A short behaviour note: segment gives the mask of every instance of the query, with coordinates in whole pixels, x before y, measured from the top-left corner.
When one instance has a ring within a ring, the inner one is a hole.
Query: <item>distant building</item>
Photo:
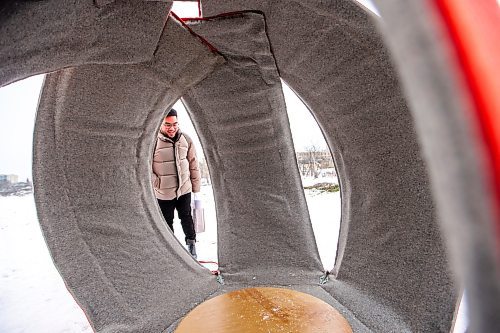
[[[0,183],[7,183],[14,184],[18,182],[18,175],[14,175],[14,174],[7,175],[1,174],[0,177]]]
[[[12,195],[19,196],[28,194],[33,192],[33,188],[31,182],[27,178],[25,182],[19,182],[18,179],[19,177],[16,175],[0,175],[0,196],[8,196]]]

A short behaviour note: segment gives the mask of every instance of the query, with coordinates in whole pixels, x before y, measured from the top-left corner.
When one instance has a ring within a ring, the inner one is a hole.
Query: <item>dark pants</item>
[[[163,215],[165,220],[173,233],[173,228],[174,210],[177,209],[179,219],[180,219],[184,234],[185,234],[185,240],[196,240],[196,235],[192,218],[191,211],[191,192],[172,200],[163,200],[157,199],[158,203]]]

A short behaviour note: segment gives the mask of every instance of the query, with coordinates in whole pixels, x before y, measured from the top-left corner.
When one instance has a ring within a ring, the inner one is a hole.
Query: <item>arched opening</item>
[[[339,184],[332,157],[322,133],[316,121],[302,101],[283,81],[282,83],[284,95],[299,168],[313,228],[315,235],[319,253],[325,270],[331,270],[335,263],[340,224],[340,212],[341,208]],[[197,234],[197,240],[198,260],[207,267],[213,269],[214,265],[205,262],[217,262],[217,223],[214,197],[208,168],[199,138],[183,103],[180,99],[173,105],[179,116],[180,128],[192,138],[195,144],[202,175],[201,197],[205,214],[205,231]],[[174,221],[174,233],[178,240],[183,244],[184,235],[178,217]]]
[[[0,265],[2,284],[2,299],[7,302],[4,308],[1,330],[33,324],[40,329],[45,325],[55,331],[60,326],[61,330],[76,328],[84,332],[92,332],[85,316],[70,296],[53,264],[38,226],[35,209],[31,195],[21,196],[0,197],[1,227],[0,240],[1,254]],[[35,76],[2,88],[0,94],[2,112],[0,112],[1,138],[2,173],[18,173],[18,180],[31,179],[31,146],[32,128],[39,93],[44,76]],[[322,231],[327,221],[321,212],[325,207],[321,201],[327,201],[331,205],[332,200],[326,199],[333,194],[318,194],[313,190],[306,190],[306,195],[322,261],[326,269],[333,263],[335,246],[331,244],[323,245],[323,236],[332,237],[332,235]],[[215,211],[209,182],[202,189],[207,221],[206,232],[199,235],[200,260],[212,260],[217,258],[216,233],[216,223],[210,224],[209,219],[215,220]],[[285,97],[290,114],[290,121],[295,144],[301,141],[297,133],[293,105],[300,103],[299,120],[310,122],[314,120],[305,106],[287,86],[283,85]],[[464,298],[460,307],[457,322],[453,332],[464,332],[467,325],[466,314],[466,302]],[[18,168],[12,169],[4,169],[5,162],[17,162],[24,171],[17,172]],[[187,114],[181,118],[186,131],[192,125]],[[23,319],[31,311],[30,317],[38,319],[27,324]],[[174,107],[179,111],[186,112],[180,100]],[[329,216],[330,228],[337,221]],[[202,154],[201,145],[198,150]],[[11,152],[5,152],[8,147]]]
[[[467,312],[468,314],[467,306],[468,308],[467,302],[467,298],[465,293],[463,293],[461,298],[460,300],[460,304],[458,309],[457,318],[455,324],[453,328],[453,333],[464,333],[467,331],[468,325],[468,317]]]
[[[0,296],[2,303],[0,326],[0,332],[37,331],[66,332],[65,331],[88,333],[93,332],[83,312],[69,293],[51,258],[39,225],[31,186],[32,171],[33,130],[39,95],[45,75],[37,75],[9,85],[0,89],[0,174],[14,175],[0,186]]]
[[[173,107],[177,112],[178,116],[179,128],[181,132],[186,134],[192,139],[195,146],[201,177],[201,185],[199,194],[196,195],[196,200],[200,201],[204,216],[204,230],[197,233],[196,238],[197,260],[210,269],[216,269],[217,257],[217,225],[214,198],[208,167],[204,155],[202,146],[197,133],[182,101],[178,100]],[[174,234],[181,244],[184,244],[184,240],[185,236],[176,210],[174,221]],[[194,208],[194,195],[192,195],[192,205]]]
[[[335,263],[340,226],[341,204],[339,182],[332,157],[323,135],[316,121],[306,106],[287,84],[282,81],[283,90],[295,149],[305,195],[320,257],[326,271],[332,270]]]
[[[170,9],[180,17],[197,17],[201,15],[200,10],[199,1],[173,1],[172,7]]]

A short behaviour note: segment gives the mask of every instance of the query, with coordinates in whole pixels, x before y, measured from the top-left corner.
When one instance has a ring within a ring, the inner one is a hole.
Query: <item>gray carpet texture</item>
[[[168,229],[162,218],[151,187],[151,156],[157,131],[163,115],[187,89],[202,79],[224,61],[222,57],[208,48],[171,17],[167,22],[152,61],[133,65],[87,65],[60,70],[47,76],[42,93],[36,123],[34,145],[34,171],[35,197],[40,223],[55,264],[70,291],[89,319],[96,332],[160,332],[218,288],[215,277],[191,258]]]
[[[184,95],[183,99],[199,134],[210,170],[217,206],[218,230],[219,266],[227,281],[246,282],[250,284],[270,283],[283,284],[298,284],[317,280],[322,273],[322,267],[317,250],[298,169],[280,80],[266,34],[264,16],[258,13],[247,12],[198,21],[191,21],[191,28],[208,40],[225,56],[226,63]]]
[[[56,0],[26,1],[8,0],[0,8],[0,61],[2,65],[0,71],[0,87],[32,75],[54,71],[62,68],[90,63],[105,64],[120,64],[141,62],[151,59],[163,29],[172,1],[102,0],[97,1],[93,0],[65,1]]]
[[[203,1],[204,15],[250,8],[261,9],[265,14],[267,30],[280,75],[308,106],[318,122],[332,151],[341,182],[342,207],[341,234],[333,280],[323,287],[343,304],[357,313],[358,318],[374,331],[394,332],[413,331],[424,332],[449,331],[455,307],[457,292],[452,280],[431,194],[427,172],[415,131],[412,117],[400,88],[398,78],[373,18],[357,5],[349,1],[336,1],[328,3],[312,1],[227,1]]]
[[[33,172],[36,204],[41,228],[56,266],[69,291],[86,314],[95,332],[173,332],[182,318],[204,300],[235,289],[251,286],[277,286],[303,291],[324,300],[342,313],[356,332],[451,332],[460,295],[465,287],[469,301],[470,332],[495,332],[500,330],[500,272],[492,234],[493,216],[488,182],[482,171],[483,150],[477,135],[477,125],[467,115],[470,102],[462,90],[443,31],[429,0],[415,2],[375,0],[382,17],[375,16],[353,0],[322,1],[316,0],[205,0],[202,4],[204,18],[181,22],[168,13],[173,1],[120,0],[44,1],[9,0],[0,5],[0,87],[35,74],[47,73],[38,108],[34,140]],[[190,257],[164,223],[152,190],[150,178],[152,150],[162,116],[181,97],[200,137],[212,179],[217,215],[219,263],[225,285]],[[335,267],[326,282],[320,282],[322,269],[297,166],[280,78],[286,82],[304,102],[320,126],[332,154],[340,181],[342,205],[341,228]]]

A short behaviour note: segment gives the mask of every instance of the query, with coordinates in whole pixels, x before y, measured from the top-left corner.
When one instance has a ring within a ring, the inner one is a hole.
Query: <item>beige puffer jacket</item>
[[[191,138],[179,131],[177,135],[178,138],[176,142],[161,133],[158,134],[157,142],[154,154],[152,168],[152,179],[154,191],[157,198],[163,200],[171,200],[181,196],[190,192],[200,192],[201,175],[194,145]]]

